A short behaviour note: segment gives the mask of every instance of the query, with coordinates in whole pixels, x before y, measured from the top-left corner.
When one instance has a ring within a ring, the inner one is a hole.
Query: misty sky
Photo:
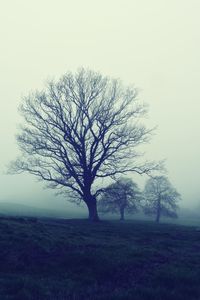
[[[31,90],[43,88],[45,80],[51,78],[57,78],[67,71],[75,71],[79,66],[87,67],[113,77],[120,77],[126,85],[132,83],[140,89],[140,100],[149,104],[149,113],[146,122],[150,126],[159,125],[148,149],[147,157],[154,159],[167,159],[166,164],[171,181],[183,197],[182,205],[190,207],[191,203],[200,207],[200,185],[199,181],[200,159],[200,21],[200,0],[122,0],[76,0],[72,1],[66,0],[10,0],[1,1],[0,20],[0,59],[1,73],[0,96],[1,105],[0,114],[0,134],[1,138],[0,157],[0,201],[22,202],[29,204],[45,206],[50,205],[60,205],[63,199],[54,199],[53,191],[42,190],[42,184],[37,182],[31,175],[5,175],[6,165],[17,156],[18,152],[15,137],[20,119],[17,109],[20,103],[22,96],[28,94]]]

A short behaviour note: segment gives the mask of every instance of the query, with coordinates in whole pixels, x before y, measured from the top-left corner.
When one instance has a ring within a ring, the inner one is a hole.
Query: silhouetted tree
[[[142,198],[142,195],[138,187],[138,185],[129,178],[122,177],[104,189],[98,203],[99,208],[101,212],[106,213],[119,213],[120,215],[120,220],[124,220],[125,212],[129,213],[133,213],[137,212]]]
[[[178,207],[177,203],[180,199],[180,195],[173,186],[172,186],[167,177],[163,176],[157,176],[149,179],[146,183],[144,191],[144,200],[145,198],[144,210],[145,214],[155,215],[156,217],[156,222],[160,222],[160,217],[163,216],[174,218],[177,218],[177,211]]]
[[[113,80],[102,75],[85,69],[80,69],[76,74],[67,73],[57,81],[48,81],[45,90],[33,92],[25,98],[20,108],[21,115],[25,118],[18,135],[17,140],[23,156],[11,164],[11,172],[21,172],[26,171],[47,182],[47,186],[51,188],[66,188],[76,194],[88,207],[90,220],[98,220],[98,216],[96,204],[96,196],[99,192],[94,183],[99,178],[103,178],[127,172],[147,173],[157,168],[157,164],[147,162],[140,164],[138,160],[137,146],[148,141],[152,132],[138,122],[145,112],[144,106],[138,102],[136,89],[131,87],[124,87],[119,80]]]

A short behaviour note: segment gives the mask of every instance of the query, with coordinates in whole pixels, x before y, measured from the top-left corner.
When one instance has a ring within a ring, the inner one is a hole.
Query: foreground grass
[[[166,300],[200,299],[200,233],[192,227],[179,226],[166,224],[157,225],[150,222],[103,222],[96,224],[91,224],[83,220],[41,220],[27,219],[1,218],[0,223],[0,300],[21,300],[25,299],[46,300],[63,300],[68,299],[79,300],[113,299]]]

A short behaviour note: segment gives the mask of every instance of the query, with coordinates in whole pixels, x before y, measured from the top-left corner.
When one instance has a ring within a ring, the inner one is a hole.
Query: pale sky
[[[55,199],[53,191],[42,190],[42,184],[37,182],[31,175],[5,175],[6,165],[18,155],[15,137],[20,119],[17,109],[21,101],[22,96],[28,94],[31,90],[43,88],[46,78],[58,78],[67,71],[74,71],[81,66],[100,72],[105,75],[121,78],[125,85],[132,83],[140,89],[140,98],[149,105],[149,116],[147,123],[151,126],[158,125],[156,133],[147,149],[147,157],[154,159],[167,159],[166,164],[171,182],[183,196],[182,205],[188,207],[192,204],[200,206],[200,185],[199,181],[200,159],[200,48],[200,0],[122,0],[71,0],[9,0],[1,1],[0,18],[0,59],[1,73],[0,96],[1,105],[0,114],[0,134],[1,138],[0,157],[0,201],[22,202],[28,204],[45,206],[50,205],[60,205],[63,199]]]

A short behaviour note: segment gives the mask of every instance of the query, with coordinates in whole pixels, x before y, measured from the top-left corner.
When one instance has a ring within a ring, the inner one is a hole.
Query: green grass
[[[25,299],[46,300],[63,300],[67,299],[78,300],[112,299],[149,300],[167,300],[200,299],[200,232],[196,231],[194,227],[190,227],[166,224],[159,225],[149,222],[132,221],[128,222],[108,221],[92,224],[84,220],[68,220],[40,219],[36,223],[34,219],[0,218],[0,300],[21,300]]]

